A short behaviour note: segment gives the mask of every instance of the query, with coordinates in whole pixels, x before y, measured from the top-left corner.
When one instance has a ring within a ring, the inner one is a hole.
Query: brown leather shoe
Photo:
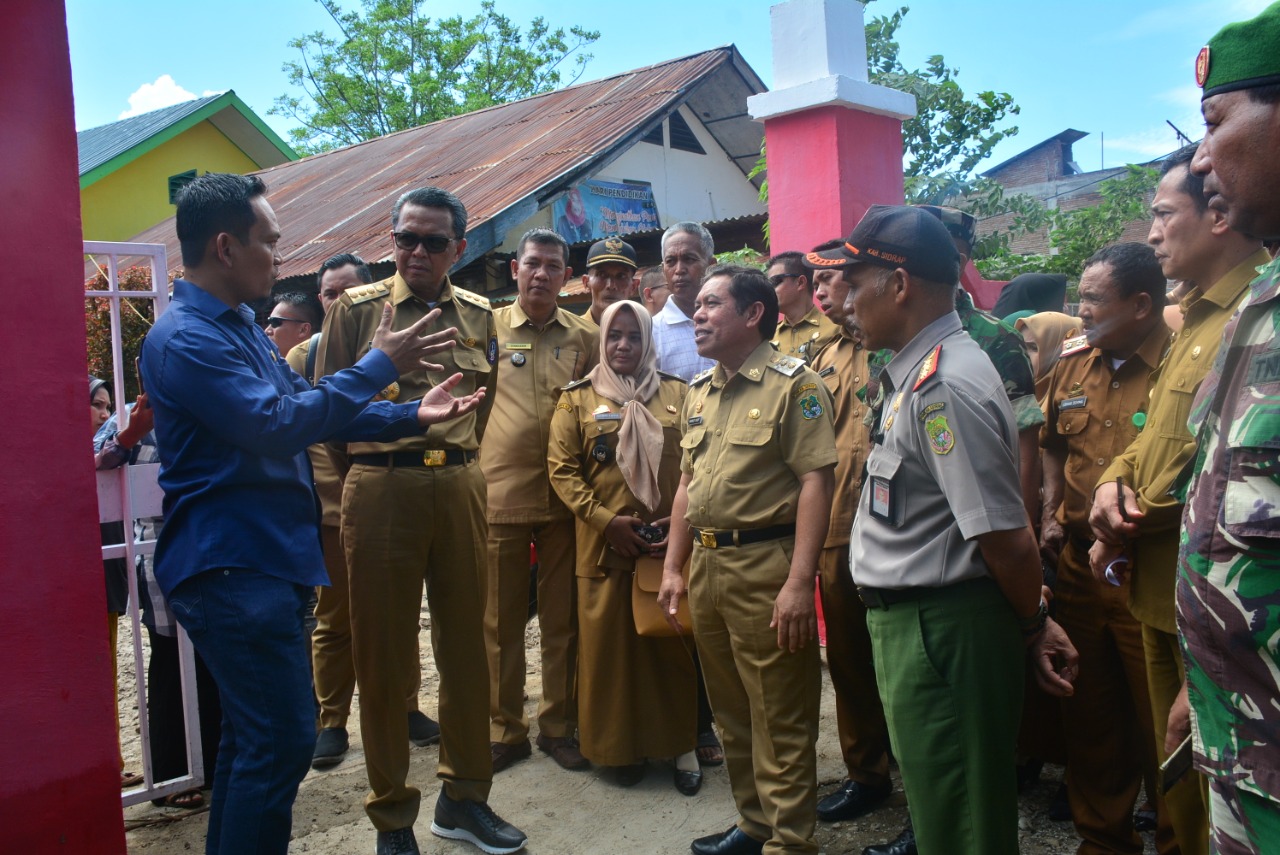
[[[590,763],[580,752],[577,741],[572,737],[550,737],[539,734],[536,740],[538,748],[552,757],[558,765],[567,770],[579,770],[588,768]]]
[[[496,774],[504,770],[516,762],[531,757],[531,746],[526,738],[517,744],[509,744],[497,742],[491,743],[492,772]]]

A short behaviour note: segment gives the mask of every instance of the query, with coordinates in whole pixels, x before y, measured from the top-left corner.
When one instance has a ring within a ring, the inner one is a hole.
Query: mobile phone
[[[140,367],[140,357],[135,357],[134,362],[135,374],[137,379],[139,391],[140,394],[145,394],[145,389]]]
[[[1192,765],[1192,739],[1189,735],[1160,767],[1162,786],[1162,791],[1166,793],[1189,771]]]

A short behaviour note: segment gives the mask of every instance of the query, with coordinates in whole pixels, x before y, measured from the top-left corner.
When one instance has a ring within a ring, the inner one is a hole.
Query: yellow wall
[[[84,240],[123,241],[173,215],[175,210],[168,197],[168,177],[194,169],[200,174],[207,172],[226,172],[243,174],[256,170],[260,167],[206,120],[198,124],[80,191]]]

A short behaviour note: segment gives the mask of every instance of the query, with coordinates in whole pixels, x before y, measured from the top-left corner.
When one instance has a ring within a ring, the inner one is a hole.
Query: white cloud
[[[169,74],[163,74],[153,83],[146,83],[142,85],[128,97],[129,109],[121,113],[117,119],[123,119],[197,98],[195,94],[178,85]]]

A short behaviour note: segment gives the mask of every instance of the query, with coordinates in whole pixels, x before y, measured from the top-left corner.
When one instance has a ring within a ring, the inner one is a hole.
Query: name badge
[[[1087,396],[1081,396],[1061,401],[1058,406],[1060,410],[1071,410],[1085,407],[1087,403]]]
[[[598,412],[594,414],[594,419],[597,421],[620,421],[622,418],[622,414],[611,412]]]
[[[869,507],[870,512],[873,517],[897,528],[898,523],[894,513],[894,497],[891,479],[872,475],[869,479],[871,489]]]
[[[703,417],[699,416],[695,416],[688,419],[688,426],[695,426],[703,424]]]

